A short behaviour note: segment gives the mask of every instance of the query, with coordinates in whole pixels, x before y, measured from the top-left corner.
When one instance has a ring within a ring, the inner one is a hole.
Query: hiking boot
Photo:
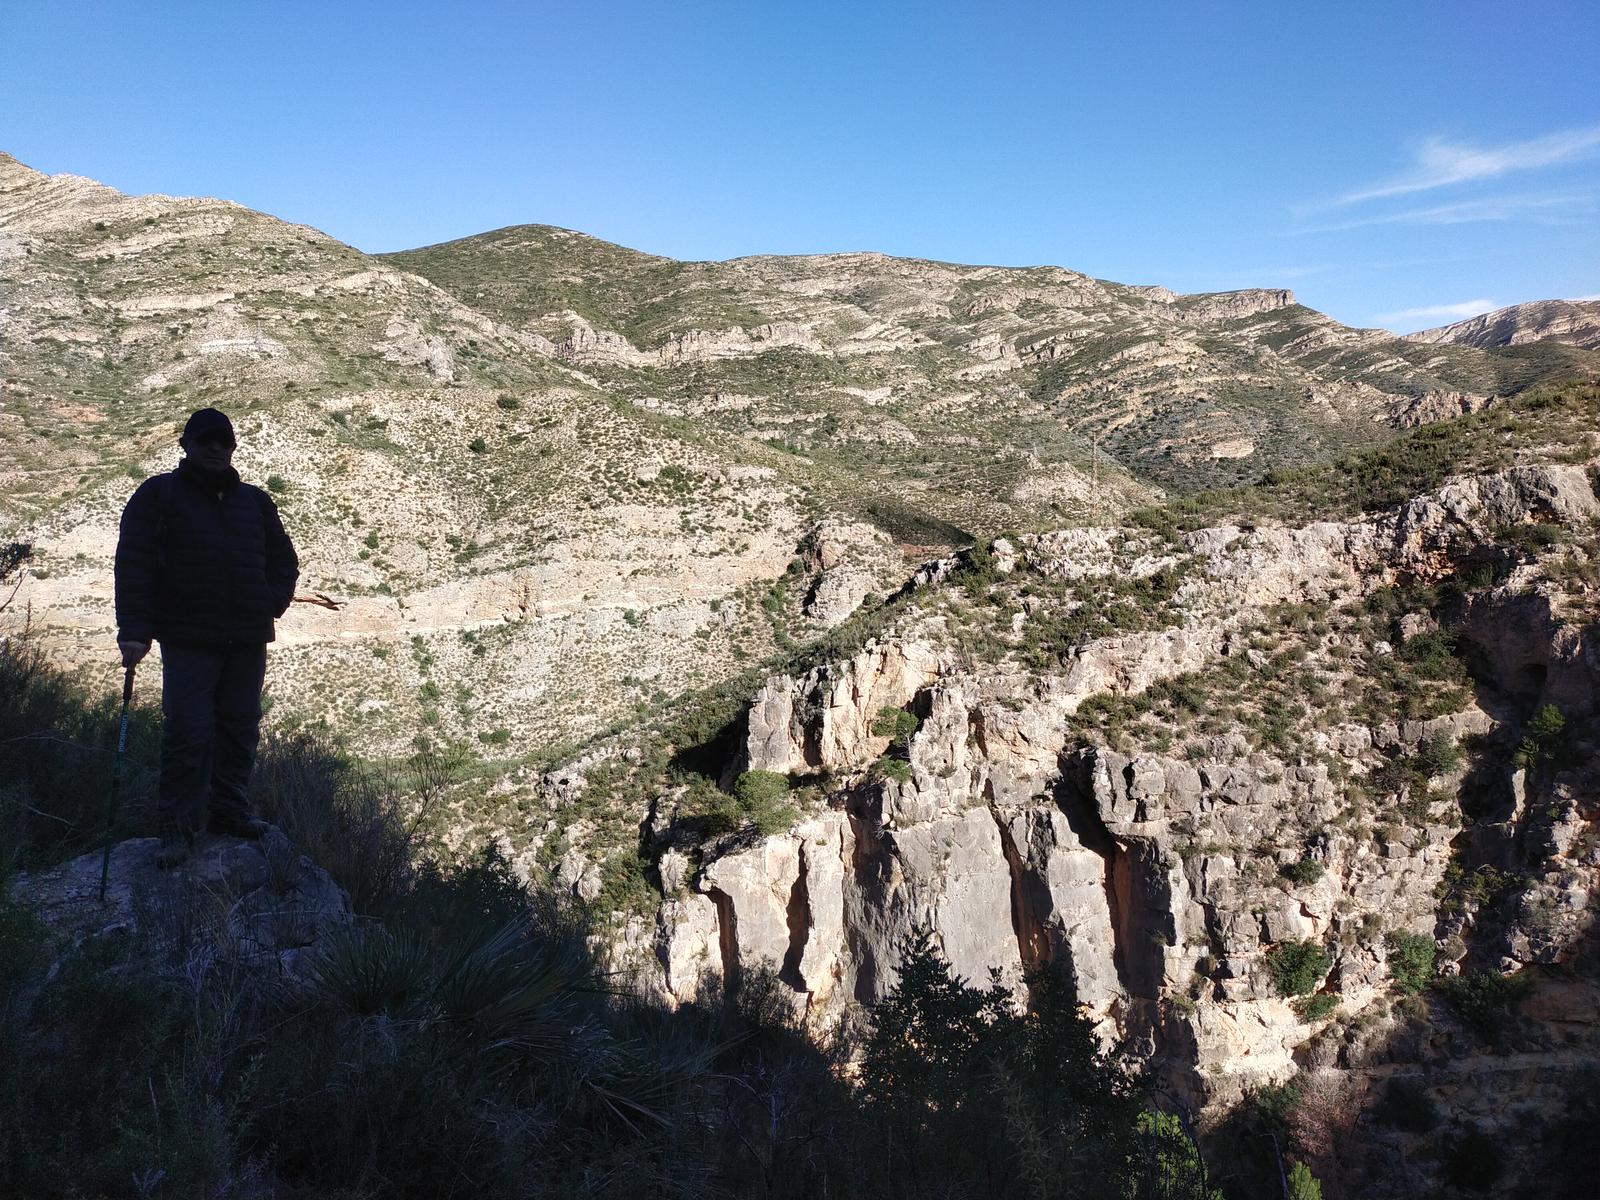
[[[193,834],[177,826],[165,826],[160,833],[160,841],[154,860],[158,869],[169,870],[185,862],[192,848]]]
[[[211,833],[231,836],[247,840],[258,840],[264,837],[269,828],[268,823],[245,812],[212,810],[208,818],[208,829]]]

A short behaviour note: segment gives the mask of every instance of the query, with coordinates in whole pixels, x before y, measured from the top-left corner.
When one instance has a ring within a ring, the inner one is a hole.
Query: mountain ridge
[[[1486,349],[1542,342],[1557,342],[1585,349],[1600,348],[1600,300],[1573,300],[1551,299],[1513,305],[1450,324],[1405,335],[1407,340],[1436,344],[1450,343]]]
[[[363,738],[391,750],[417,736],[488,737],[515,754],[565,740],[839,623],[868,596],[892,593],[925,558],[986,533],[1106,520],[1177,491],[1238,482],[1392,436],[1395,426],[1483,406],[1512,361],[1468,349],[1435,350],[1340,326],[1276,288],[1182,297],[1158,286],[1109,284],[1063,268],[968,267],[870,254],[683,264],[554,227],[522,225],[397,255],[370,256],[322,233],[219,199],[127,195],[80,177],[47,175],[0,157],[0,254],[9,292],[0,523],[40,548],[42,576],[30,581],[42,631],[68,659],[92,661],[106,633],[115,516],[133,479],[168,465],[183,412],[207,403],[231,407],[242,431],[241,468],[274,489],[303,551],[309,584],[352,601],[338,625],[296,610],[287,618],[276,690],[292,711],[334,723],[366,704]],[[470,682],[485,629],[506,640],[504,678]]]

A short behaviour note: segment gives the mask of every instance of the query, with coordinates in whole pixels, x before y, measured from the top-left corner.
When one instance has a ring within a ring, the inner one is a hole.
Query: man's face
[[[197,465],[204,469],[212,471],[222,471],[230,466],[235,444],[231,436],[223,431],[212,431],[182,443],[187,455],[195,460]]]

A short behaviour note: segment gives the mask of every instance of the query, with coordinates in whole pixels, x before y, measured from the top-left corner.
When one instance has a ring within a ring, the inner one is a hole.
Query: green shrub
[[[468,447],[473,453],[482,454],[486,452],[488,447],[485,439],[481,436],[476,436],[468,443]]]
[[[521,401],[515,397],[508,394],[502,393],[496,398],[496,403],[499,408],[505,411],[514,411],[520,409],[521,405]]]
[[[287,491],[288,487],[287,481],[282,476],[275,474],[270,474],[266,481],[266,486],[269,491],[275,494],[281,494]]]
[[[1295,1009],[1301,1020],[1307,1023],[1311,1023],[1325,1019],[1332,1015],[1339,1007],[1339,997],[1332,993],[1318,992],[1304,999],[1295,1001]]]
[[[1420,994],[1433,980],[1436,955],[1436,945],[1433,939],[1424,935],[1399,932],[1390,935],[1387,940],[1389,972],[1399,990],[1408,995]]]
[[[744,807],[752,809],[768,804],[787,796],[789,789],[787,777],[775,772],[760,770],[745,771],[736,779],[733,789],[734,796]]]
[[[1422,740],[1414,760],[1418,772],[1425,778],[1431,778],[1451,773],[1460,765],[1461,753],[1454,740],[1442,732],[1433,734]]]
[[[919,719],[912,713],[902,709],[886,705],[879,709],[871,726],[871,732],[874,736],[891,738],[891,746],[898,750],[903,751],[907,749],[911,737],[919,727]]]
[[[1113,1053],[1102,1049],[1064,974],[1043,972],[1029,976],[1031,1007],[1019,1014],[1003,987],[975,988],[956,976],[926,930],[904,945],[896,981],[886,997],[870,1010],[871,1027],[860,1069],[860,1091],[875,1138],[904,1152],[914,1174],[902,1177],[900,1195],[944,1194],[956,1180],[984,1181],[982,1187],[961,1187],[961,1194],[1061,1196],[1154,1195],[1216,1200],[1197,1152],[1176,1118],[1144,1111],[1136,1079]],[[1059,1182],[1065,1164],[1070,1162],[1072,1191],[1062,1190]]]
[[[365,546],[370,550],[374,550],[378,548],[379,544],[379,538],[376,530],[369,530],[364,539]]]
[[[1297,1161],[1291,1164],[1287,1177],[1288,1190],[1287,1195],[1288,1200],[1322,1200],[1323,1195],[1320,1183],[1305,1164]]]
[[[1563,745],[1566,726],[1565,716],[1554,704],[1545,704],[1527,722],[1524,731],[1524,736],[1514,757],[1516,765],[1529,770],[1546,758],[1558,755]]]
[[[795,810],[786,802],[790,792],[788,777],[778,773],[761,770],[743,772],[735,781],[733,795],[740,819],[753,823],[759,832],[768,835],[778,832],[792,823]]]
[[[1322,878],[1323,868],[1315,859],[1306,858],[1298,861],[1280,866],[1279,871],[1282,876],[1297,886],[1308,886],[1314,884]]]
[[[1447,1000],[1456,1013],[1484,1039],[1493,1042],[1503,1041],[1515,1016],[1516,1009],[1527,990],[1527,981],[1523,976],[1503,975],[1494,971],[1478,971],[1443,980],[1442,989]]]
[[[1278,994],[1285,997],[1309,995],[1330,967],[1332,960],[1322,946],[1309,939],[1304,941],[1287,940],[1274,945],[1266,956],[1267,966]]]
[[[1443,629],[1436,629],[1407,638],[1398,651],[1398,657],[1413,668],[1416,673],[1426,679],[1447,679],[1454,676],[1460,665],[1455,656],[1457,640],[1456,635]]]
[[[869,772],[870,777],[876,780],[889,779],[901,784],[909,783],[911,776],[911,767],[908,761],[886,755],[875,761]]]

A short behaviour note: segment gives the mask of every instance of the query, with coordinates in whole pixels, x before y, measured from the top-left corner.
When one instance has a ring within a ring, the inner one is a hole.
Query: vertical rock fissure
[[[732,997],[737,990],[738,978],[738,961],[735,911],[731,897],[720,889],[713,887],[708,889],[707,894],[716,908],[718,929],[719,948],[722,961],[724,989],[727,996]]]
[[[1028,891],[1027,866],[1022,858],[1010,829],[997,807],[991,804],[989,810],[996,824],[1010,875],[1011,918],[1023,971],[1030,973],[1048,965],[1051,956],[1048,938]]]
[[[799,849],[799,865],[786,908],[786,914],[789,942],[779,974],[779,979],[799,993],[808,992],[801,967],[812,923],[807,877],[808,873],[807,848],[803,843]]]
[[[1110,832],[1096,808],[1091,785],[1083,776],[1093,767],[1092,758],[1065,761],[1060,781],[1055,790],[1055,798],[1071,830],[1082,846],[1100,857],[1104,865],[1103,882],[1112,939],[1112,962],[1119,982],[1125,991],[1129,991],[1129,976],[1127,916],[1130,906],[1128,865],[1124,848]]]
[[[887,947],[883,933],[887,925],[888,879],[891,870],[885,849],[878,835],[877,813],[848,812],[847,816],[852,834],[850,856],[846,878],[851,882],[846,890],[842,918],[850,972],[853,976],[853,994],[858,1003],[869,1004],[878,999],[882,974],[888,966],[882,959]]]

